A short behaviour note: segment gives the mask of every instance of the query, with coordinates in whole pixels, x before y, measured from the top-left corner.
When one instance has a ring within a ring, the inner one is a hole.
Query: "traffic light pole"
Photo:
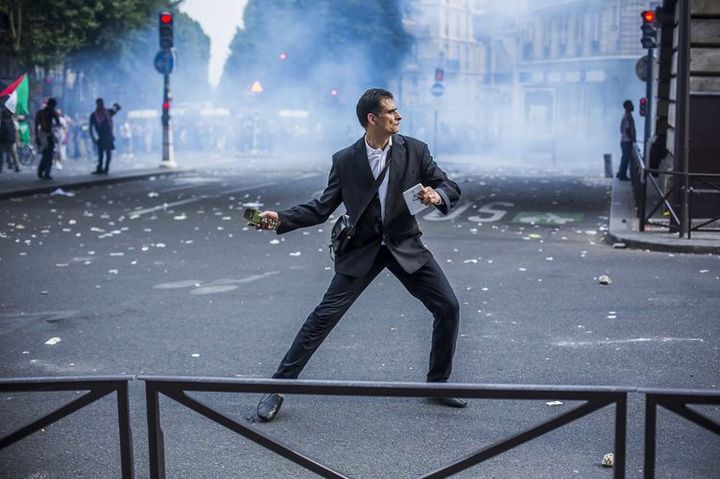
[[[653,57],[654,53],[654,48],[648,48],[646,67],[647,68],[646,75],[646,91],[645,95],[646,99],[646,107],[644,133],[643,154],[646,164],[649,164],[648,147],[652,122],[651,115],[652,117],[652,85],[653,81],[654,59]]]
[[[165,73],[164,78],[163,105],[162,108],[162,123],[163,131],[162,160],[161,167],[172,168],[176,168],[177,164],[174,160],[174,154],[172,130],[172,125],[170,113],[170,106],[172,97],[170,89],[170,75]]]

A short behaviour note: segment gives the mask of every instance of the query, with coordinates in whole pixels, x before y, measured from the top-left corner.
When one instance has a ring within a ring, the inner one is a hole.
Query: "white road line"
[[[611,340],[609,339],[593,341],[580,341],[576,342],[572,341],[561,341],[554,343],[557,346],[568,346],[572,347],[581,346],[610,345],[633,343],[657,343],[680,342],[704,342],[704,339],[700,338],[686,338],[664,337],[654,337],[650,338],[640,338],[618,339]]]
[[[152,207],[128,212],[130,219],[136,219],[144,215],[158,211],[170,209],[174,207],[183,205],[199,201],[210,198],[218,198],[222,196],[260,188],[277,185],[287,181],[270,181],[241,187],[223,191],[213,195],[203,195],[192,198],[169,203],[165,203]],[[319,176],[319,174],[305,174],[288,180],[291,181],[296,181]]]

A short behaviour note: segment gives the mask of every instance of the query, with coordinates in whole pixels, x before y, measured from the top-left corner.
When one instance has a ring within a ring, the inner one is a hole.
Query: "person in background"
[[[17,144],[19,140],[18,127],[11,111],[7,109],[3,109],[0,121],[0,172],[2,171],[5,161],[7,161],[8,168],[13,168],[15,172],[20,172],[17,150]]]
[[[52,170],[53,156],[55,145],[55,141],[53,133],[53,127],[61,125],[58,113],[56,109],[57,103],[54,98],[49,98],[46,103],[45,107],[40,110],[35,116],[35,139],[36,143],[40,148],[42,153],[41,160],[38,167],[37,174],[40,179],[52,180],[51,171]]]
[[[618,171],[616,177],[622,181],[627,181],[630,179],[628,175],[628,170],[631,164],[633,149],[636,139],[636,133],[634,120],[632,114],[634,107],[631,100],[626,100],[623,104],[625,112],[621,120],[620,128],[621,134],[621,151],[622,153],[620,166]]]
[[[53,127],[53,132],[57,145],[57,149],[54,155],[54,165],[58,170],[62,170],[64,161],[67,157],[68,133],[68,126],[69,124],[67,116],[63,114],[62,110],[58,108],[57,110],[59,121],[59,126]]]
[[[93,174],[108,174],[112,153],[114,146],[113,125],[112,118],[121,108],[118,103],[114,103],[112,109],[106,109],[102,98],[96,99],[96,110],[90,115],[89,124],[89,129],[91,138],[97,149],[98,157],[98,162],[97,167]],[[103,158],[105,158],[105,162],[103,167]]]

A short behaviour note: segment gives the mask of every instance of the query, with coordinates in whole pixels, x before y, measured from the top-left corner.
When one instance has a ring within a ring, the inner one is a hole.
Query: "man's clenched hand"
[[[422,190],[418,193],[418,197],[424,205],[440,205],[442,202],[442,198],[433,188],[428,186],[424,186]]]
[[[276,229],[279,224],[279,217],[277,212],[273,211],[264,211],[260,213],[261,220],[260,224],[254,226],[259,230],[272,230]]]

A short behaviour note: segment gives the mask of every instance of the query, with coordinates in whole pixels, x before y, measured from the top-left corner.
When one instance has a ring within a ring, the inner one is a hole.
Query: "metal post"
[[[655,400],[650,394],[646,394],[645,415],[645,423],[644,466],[643,470],[644,474],[644,479],[654,479],[655,475],[656,449],[656,432],[657,406]]]
[[[645,228],[646,216],[645,218],[646,212],[647,190],[647,178],[648,172],[644,167],[642,171],[642,176],[640,201],[638,206],[639,220],[639,231],[643,232]]]
[[[146,398],[148,429],[148,434],[150,477],[152,479],[165,479],[164,439],[160,423],[159,396],[159,392],[155,386],[150,382],[146,382]]]
[[[436,108],[434,111],[434,116],[433,137],[433,152],[437,157],[438,153],[437,133],[438,127],[438,112]]]
[[[648,142],[650,137],[652,110],[652,88],[654,64],[654,48],[648,48],[647,55],[648,60],[646,63],[646,91],[645,95],[646,99],[646,110],[644,132],[644,142],[643,155],[645,164],[649,164],[649,154]]]
[[[627,394],[623,392],[616,402],[616,416],[615,433],[614,456],[614,479],[624,479],[626,470],[626,439],[627,417]]]
[[[118,418],[120,438],[122,479],[134,479],[133,456],[133,450],[132,435],[130,423],[128,384],[127,380],[117,384],[117,396]]]
[[[161,167],[170,168],[176,168],[177,164],[174,160],[174,154],[172,130],[172,125],[170,113],[170,106],[172,99],[172,95],[170,89],[170,74],[164,74],[163,104],[162,107],[162,125],[163,131],[162,160]]]
[[[689,165],[689,146],[688,142],[689,132],[689,78],[690,60],[689,31],[690,23],[689,2],[683,1],[676,3],[676,8],[681,8],[678,26],[679,30],[677,68],[677,99],[676,103],[677,115],[677,133],[675,145],[676,152],[680,151],[684,176],[683,187],[681,192],[682,198],[682,215],[679,236],[683,237],[689,229],[689,181],[688,174],[690,170]]]

